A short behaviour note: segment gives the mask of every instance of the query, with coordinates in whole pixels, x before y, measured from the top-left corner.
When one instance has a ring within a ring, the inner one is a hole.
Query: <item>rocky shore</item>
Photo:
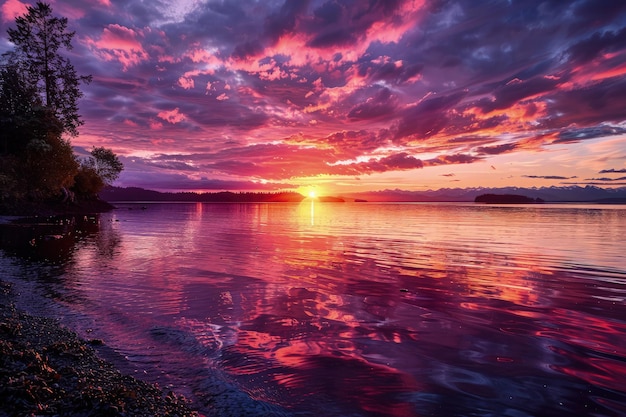
[[[53,319],[32,316],[16,309],[12,301],[11,285],[0,280],[0,417],[17,416],[179,416],[197,416],[183,397],[170,392],[163,392],[157,387],[120,373],[110,364],[98,358],[92,347],[103,342],[96,340],[82,340],[74,333],[62,327]]]

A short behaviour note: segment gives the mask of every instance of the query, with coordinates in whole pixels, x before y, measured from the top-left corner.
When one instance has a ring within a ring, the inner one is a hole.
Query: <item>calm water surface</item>
[[[626,416],[626,207],[591,205],[484,206],[468,204],[305,203],[299,204],[154,204],[122,205],[114,212],[44,229],[3,227],[1,265],[8,279],[21,283],[24,294],[44,295],[48,302],[30,306],[56,315],[86,338],[101,338],[107,344],[102,353],[127,372],[185,394],[206,415],[399,416]]]

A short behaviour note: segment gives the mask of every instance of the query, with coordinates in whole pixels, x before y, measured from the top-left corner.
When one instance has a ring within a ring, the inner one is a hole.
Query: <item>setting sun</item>
[[[317,198],[317,194],[315,190],[310,190],[308,193],[308,197],[313,199]]]

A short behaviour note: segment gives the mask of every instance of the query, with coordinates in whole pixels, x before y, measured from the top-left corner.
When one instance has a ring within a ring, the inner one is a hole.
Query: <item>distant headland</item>
[[[302,194],[295,192],[234,192],[226,191],[201,193],[191,192],[162,192],[135,187],[107,187],[100,192],[99,197],[103,200],[110,202],[196,202],[223,203],[250,203],[277,202],[300,202],[306,198]]]

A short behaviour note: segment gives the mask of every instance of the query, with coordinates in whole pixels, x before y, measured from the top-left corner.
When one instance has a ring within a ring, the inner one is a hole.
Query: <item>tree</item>
[[[32,132],[29,125],[33,118],[36,108],[40,108],[42,104],[37,94],[36,89],[29,85],[27,81],[16,65],[10,63],[0,69],[0,154],[7,154],[14,155],[23,153],[27,146]]]
[[[97,195],[105,185],[109,185],[118,178],[123,168],[123,164],[111,150],[103,147],[96,147],[91,152],[91,156],[83,160],[77,173],[73,189],[79,196],[89,197]]]
[[[93,197],[104,185],[116,180],[124,166],[111,150],[96,147],[88,159],[80,161],[73,152],[70,141],[64,135],[76,136],[78,127],[84,123],[78,113],[78,99],[83,95],[78,86],[83,82],[91,82],[91,76],[78,76],[69,59],[61,55],[62,50],[72,50],[71,41],[75,33],[67,30],[68,19],[53,16],[49,4],[38,2],[32,7],[28,7],[25,15],[16,18],[16,28],[8,30],[9,39],[15,46],[14,50],[4,54],[0,67],[0,205],[17,207],[28,199],[37,202],[58,200],[60,196],[65,202],[73,200],[71,189],[84,196]]]
[[[61,190],[66,190],[74,184],[74,179],[78,172],[79,164],[74,154],[69,141],[63,139],[51,129],[47,130],[50,126],[44,126],[41,131],[41,137],[29,142],[25,159],[22,176],[26,182],[26,188],[32,200],[44,200],[57,196]],[[59,123],[54,116],[50,114],[50,120],[46,122],[44,118],[42,123]]]
[[[89,83],[92,76],[78,76],[75,69],[69,59],[60,54],[60,49],[72,50],[71,41],[76,33],[67,31],[68,19],[52,16],[52,10],[49,4],[38,2],[33,6],[27,8],[27,14],[16,18],[16,29],[8,29],[9,41],[15,45],[15,50],[4,55],[21,70],[27,79],[29,85],[35,89],[40,96],[44,105],[51,110],[62,123],[63,130],[73,136],[78,134],[77,128],[84,123],[79,115],[77,101],[83,95],[78,85],[82,82]]]
[[[103,180],[105,184],[110,185],[118,178],[123,168],[123,164],[115,154],[109,149],[102,147],[96,147],[91,152],[91,156],[89,159],[89,163],[95,170],[99,177]]]

